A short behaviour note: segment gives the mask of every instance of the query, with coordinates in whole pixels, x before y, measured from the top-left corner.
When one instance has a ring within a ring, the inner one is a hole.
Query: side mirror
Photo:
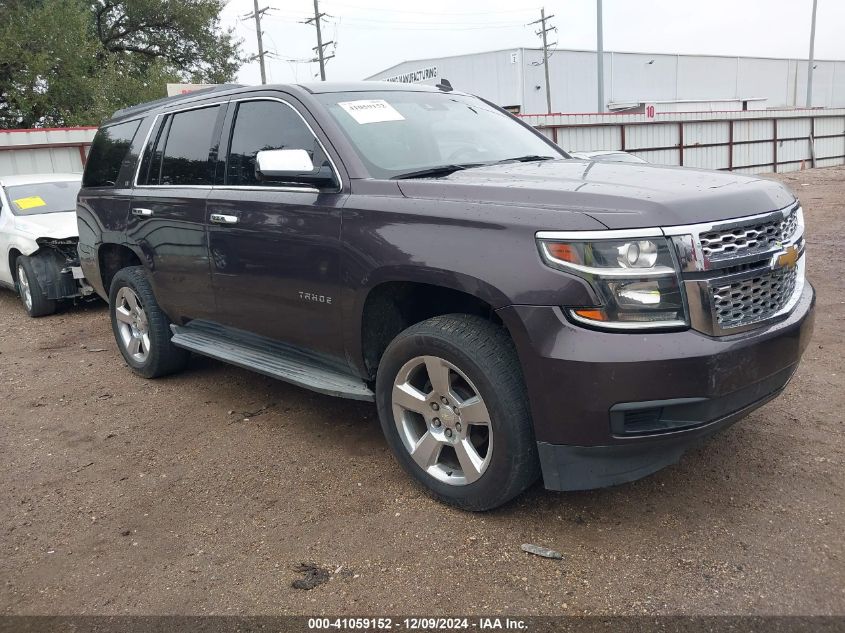
[[[315,166],[308,152],[302,149],[276,149],[274,150],[264,150],[257,152],[255,168],[259,179],[264,181],[273,182],[308,185],[317,187],[335,185],[336,181],[329,165]]]

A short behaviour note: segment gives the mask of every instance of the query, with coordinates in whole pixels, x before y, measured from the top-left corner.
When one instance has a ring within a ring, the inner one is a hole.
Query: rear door
[[[231,104],[220,155],[225,162],[220,185],[214,188],[207,202],[209,222],[209,243],[213,282],[220,321],[227,325],[343,359],[339,294],[341,250],[340,245],[341,207],[345,197],[339,185],[322,191],[309,186],[280,186],[260,181],[256,174],[255,159],[258,151],[272,149],[305,149],[316,164],[332,164],[311,126],[291,102],[279,98],[265,97],[240,100]],[[230,223],[218,223],[221,215]]]
[[[150,137],[146,152],[139,169],[138,183],[135,187],[127,233],[130,239],[136,242],[146,257],[156,298],[164,311],[175,323],[196,318],[213,318],[215,314],[214,296],[211,286],[205,219],[205,205],[213,181],[217,147],[227,104],[214,104],[160,115]]]
[[[81,264],[87,278],[104,298],[108,298],[109,288],[103,286],[99,266],[97,246],[102,242],[120,243],[122,239],[129,212],[135,166],[151,122],[135,119],[100,128],[95,136],[88,157],[77,202],[77,223],[79,234],[79,252]]]

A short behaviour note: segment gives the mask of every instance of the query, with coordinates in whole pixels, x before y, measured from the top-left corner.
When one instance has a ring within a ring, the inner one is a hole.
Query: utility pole
[[[263,46],[263,35],[261,27],[261,16],[269,10],[269,7],[264,7],[263,9],[259,9],[258,0],[254,0],[254,12],[245,16],[244,19],[249,19],[254,17],[256,28],[258,51],[257,57],[260,63],[261,83],[266,84],[265,52]]]
[[[806,107],[811,109],[812,105],[813,72],[814,70],[814,47],[816,26],[817,4],[817,0],[813,0],[811,29],[809,55],[808,66]]]
[[[317,57],[313,61],[318,61],[319,63],[321,81],[326,81],[325,65],[328,60],[334,57],[334,54],[329,55],[325,55],[325,48],[335,42],[331,41],[323,43],[322,39],[321,24],[321,20],[328,15],[320,12],[318,4],[319,0],[314,0],[314,17],[304,21],[308,24],[313,22],[316,28],[317,40],[317,46],[312,48],[316,53]]]
[[[544,8],[541,8],[541,19],[532,22],[528,25],[541,24],[541,30],[536,32],[536,35],[541,36],[543,44],[543,60],[546,89],[547,113],[552,113],[550,82],[549,73],[549,44],[547,40],[547,32],[557,29],[551,26],[547,26],[547,21],[552,19],[555,15],[546,16]],[[551,46],[557,45],[557,42],[553,42]]]
[[[603,23],[602,0],[597,0],[597,61],[598,99],[598,112],[604,112],[606,107],[604,93],[604,70],[603,59],[604,55],[603,42]]]

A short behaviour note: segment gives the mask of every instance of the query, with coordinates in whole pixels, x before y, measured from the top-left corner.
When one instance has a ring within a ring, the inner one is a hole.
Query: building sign
[[[438,76],[438,71],[437,66],[433,66],[413,71],[412,71],[383,79],[383,81],[403,83],[417,83],[432,79],[436,79]]]
[[[218,84],[197,84],[175,83],[167,83],[167,95],[170,96],[182,95],[216,86]]]

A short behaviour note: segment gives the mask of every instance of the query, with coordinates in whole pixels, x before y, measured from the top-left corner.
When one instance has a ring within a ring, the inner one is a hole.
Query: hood
[[[51,238],[62,239],[78,236],[77,217],[75,211],[15,216],[15,224],[18,231],[28,234],[32,239],[43,238]]]
[[[526,163],[511,163],[464,170],[436,179],[399,180],[399,185],[404,195],[409,197],[552,208],[585,213],[612,229],[678,225],[736,218],[781,209],[791,204],[796,199],[787,188],[775,181],[723,172],[632,163],[595,162],[571,159]]]

